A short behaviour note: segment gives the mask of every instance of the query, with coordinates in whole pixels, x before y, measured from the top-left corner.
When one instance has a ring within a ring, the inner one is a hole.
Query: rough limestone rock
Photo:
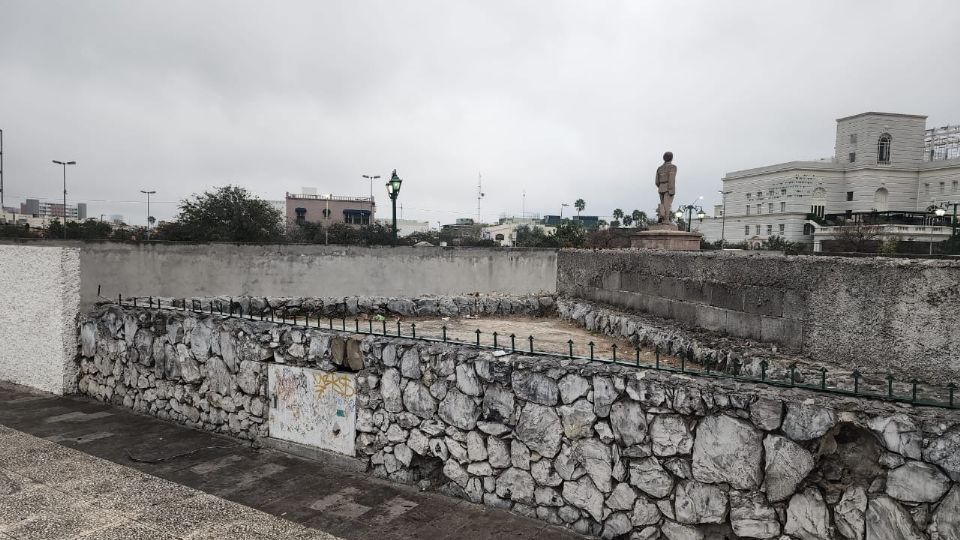
[[[603,495],[594,485],[592,481],[588,477],[584,476],[575,482],[569,481],[563,483],[562,494],[564,499],[571,505],[587,512],[597,521],[602,521],[604,500]]]
[[[762,493],[756,492],[742,492],[733,490],[729,492],[730,506],[730,522],[735,533],[741,537],[766,539],[778,537],[781,531],[781,526],[774,508],[768,504]]]
[[[565,505],[565,502],[560,494],[556,490],[551,487],[539,487],[535,489],[535,500],[537,505],[543,506],[560,507]]]
[[[829,529],[830,515],[821,493],[813,486],[792,497],[787,508],[787,519],[784,529],[784,533],[800,540],[821,540],[830,538]]]
[[[653,452],[655,456],[673,456],[679,454],[690,454],[693,444],[693,438],[683,418],[678,415],[657,415],[648,428]]]
[[[836,424],[836,415],[833,410],[806,403],[787,403],[787,410],[782,427],[783,432],[791,439],[797,441],[805,441],[817,438],[823,435]]]
[[[446,461],[442,470],[443,474],[462,488],[465,488],[470,476],[463,468],[463,467],[454,461]]]
[[[491,466],[495,468],[505,468],[510,467],[511,463],[510,450],[506,442],[496,437],[488,437],[487,442],[488,460]]]
[[[672,491],[674,484],[674,479],[659,463],[656,458],[650,457],[638,460],[631,463],[629,469],[629,480],[630,484],[638,488],[644,492],[656,498],[662,498],[668,496]]]
[[[463,393],[470,396],[479,396],[481,392],[480,383],[473,365],[463,363],[457,365],[455,373],[456,379],[456,387]]]
[[[515,468],[511,468],[506,470],[496,478],[496,493],[499,497],[527,504],[533,504],[534,500],[534,480],[528,472]]]
[[[766,431],[772,431],[778,429],[781,425],[783,413],[783,404],[780,400],[767,398],[760,398],[750,405],[750,421],[757,427]]]
[[[960,425],[956,425],[947,430],[942,436],[932,441],[923,451],[923,457],[925,462],[936,464],[943,468],[953,481],[960,481]]]
[[[616,389],[612,380],[609,377],[593,376],[593,393],[594,391],[593,402],[597,416],[602,418],[607,416],[610,412],[611,406],[617,398],[619,393]]]
[[[593,432],[593,425],[597,418],[592,404],[585,399],[581,399],[570,405],[564,405],[557,408],[562,420],[564,434],[571,439],[578,439],[592,436]]]
[[[561,401],[565,404],[569,404],[586,395],[590,388],[590,382],[586,378],[573,374],[568,374],[561,378],[558,383]]]
[[[636,491],[626,482],[617,484],[606,501],[606,506],[613,510],[628,510],[632,509],[637,498]]]
[[[468,458],[473,462],[486,461],[488,456],[486,445],[482,436],[475,431],[468,432],[466,437]]]
[[[512,375],[512,385],[515,395],[521,399],[542,405],[550,406],[557,405],[559,398],[559,390],[556,381],[541,373],[526,371],[514,371]]]
[[[718,486],[698,482],[694,480],[685,480],[678,483],[675,492],[674,510],[677,521],[684,524],[717,523],[723,523],[727,517],[727,494]]]
[[[903,414],[896,414],[891,416],[873,418],[868,423],[869,428],[879,436],[887,449],[910,459],[921,459],[922,433],[912,420]]]
[[[669,540],[704,540],[705,535],[694,527],[670,521],[665,521],[661,528],[662,534]]]
[[[606,540],[610,540],[625,534],[631,530],[632,526],[630,520],[625,513],[620,512],[612,515],[608,518],[604,525],[601,537]]]
[[[834,519],[838,532],[846,538],[854,540],[863,540],[865,531],[865,513],[868,501],[866,491],[862,486],[852,486],[845,491],[841,499],[834,507]]]
[[[423,419],[431,419],[437,410],[437,405],[436,401],[430,393],[428,388],[417,381],[412,381],[406,385],[403,391],[403,404],[406,410]]]
[[[221,395],[232,395],[235,386],[234,378],[229,368],[223,360],[217,356],[213,356],[206,362],[206,375],[209,386],[209,390]]]
[[[631,523],[636,527],[642,527],[648,525],[654,525],[658,523],[662,515],[656,504],[653,503],[644,497],[639,497],[634,505],[630,517]]]
[[[416,348],[411,348],[403,353],[400,365],[403,377],[411,379],[419,379],[421,375],[419,353]]]
[[[761,433],[745,421],[724,415],[715,415],[703,419],[697,429],[693,450],[692,471],[694,478],[702,482],[713,483],[727,483],[738,489],[756,489],[760,484],[762,478],[761,463],[762,456],[761,441]]]
[[[951,539],[960,538],[960,486],[955,485],[946,496],[933,514],[931,520],[931,527],[935,528],[938,535],[935,539]]]
[[[612,405],[609,412],[611,426],[616,440],[625,446],[630,446],[642,443],[646,437],[647,429],[645,415],[639,403],[631,401],[621,401]],[[594,405],[596,411],[596,393]]]
[[[403,402],[401,392],[401,375],[398,369],[389,368],[384,371],[381,381],[381,392],[384,402],[384,406],[388,412],[397,413],[403,411]]]
[[[546,457],[552,458],[557,455],[563,434],[563,428],[560,420],[553,408],[530,403],[524,406],[515,430],[516,436],[529,448]]]
[[[905,508],[891,498],[884,496],[880,496],[869,501],[865,517],[866,540],[921,540],[926,537],[919,531],[910,514]]]
[[[543,486],[554,487],[561,485],[563,480],[553,469],[549,460],[541,460],[530,465],[528,458],[527,464],[536,483]]]
[[[769,501],[776,502],[788,499],[795,491],[800,482],[808,475],[815,465],[815,460],[812,454],[794,442],[784,437],[777,435],[767,435],[763,442],[765,454],[765,465],[764,488]]]
[[[604,493],[610,493],[612,489],[612,468],[610,451],[609,447],[594,439],[579,440],[574,447],[573,453],[597,488]]]
[[[515,399],[513,393],[500,385],[489,385],[485,391],[482,406],[483,419],[492,422],[498,422],[510,425],[514,423]]]
[[[937,502],[950,488],[951,484],[948,478],[934,466],[916,461],[910,461],[904,465],[889,472],[886,481],[886,494],[896,499],[907,502]]]
[[[455,389],[451,389],[446,396],[441,402],[439,408],[439,415],[442,420],[458,428],[469,431],[475,428],[479,412],[478,408],[472,397],[466,395]]]

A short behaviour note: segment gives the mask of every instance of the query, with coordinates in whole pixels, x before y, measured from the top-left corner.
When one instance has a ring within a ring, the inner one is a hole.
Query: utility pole
[[[67,212],[66,201],[67,192],[66,185],[66,165],[76,165],[76,161],[69,161],[65,162],[63,161],[53,160],[53,163],[57,164],[62,166],[63,170],[63,231],[64,239],[68,238],[67,237],[66,216]]]
[[[3,182],[4,178],[3,177],[3,131],[4,130],[0,129],[0,213],[4,212],[3,211],[4,203]]]
[[[154,190],[146,191],[148,190],[141,190],[140,193],[146,194],[147,198],[147,239],[149,242],[150,236],[151,224],[150,201],[150,196],[157,192]]]
[[[725,196],[730,192],[720,190],[722,197],[722,214],[721,233],[721,237],[720,246],[722,250],[725,243],[725,214],[726,216],[725,207]]]
[[[370,182],[370,192],[371,204],[373,200],[373,187],[372,189],[373,180],[378,179],[381,177],[378,175],[373,176],[371,175],[362,175],[362,177],[369,180]]]
[[[485,195],[482,190],[482,176],[478,171],[477,201],[477,222],[478,226],[482,221],[481,216],[481,200]]]

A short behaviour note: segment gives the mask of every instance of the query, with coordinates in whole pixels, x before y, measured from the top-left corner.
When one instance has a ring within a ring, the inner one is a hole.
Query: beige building
[[[723,204],[715,207],[714,216],[692,225],[710,241],[761,243],[776,235],[790,241],[813,243],[815,249],[835,232],[835,227],[823,226],[824,220],[857,220],[868,214],[879,217],[885,235],[904,240],[939,241],[950,236],[949,215],[938,220],[927,209],[932,206],[946,207],[951,203],[960,201],[960,154],[956,139],[960,129],[956,126],[926,129],[926,116],[872,112],[837,119],[834,157],[808,161],[795,161],[727,173],[723,179]]]
[[[315,190],[304,188],[304,193],[298,194],[286,193],[286,220],[288,226],[306,223],[316,223],[327,226],[337,223],[344,223],[354,225],[369,225],[375,223],[375,214],[376,206],[373,197],[338,196],[327,194],[317,194]]]

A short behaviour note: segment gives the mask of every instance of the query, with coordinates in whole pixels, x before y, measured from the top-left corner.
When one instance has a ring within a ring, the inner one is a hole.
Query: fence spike
[[[796,363],[792,363],[789,367],[790,371],[790,386],[794,386],[796,381],[796,375],[797,365]]]
[[[398,337],[402,337],[401,332],[401,322],[398,318],[396,322],[397,330],[397,335]]]
[[[766,372],[769,364],[768,363],[766,359],[762,359],[760,363],[761,371],[761,381],[765,381],[766,379]]]
[[[951,383],[948,385],[949,397],[949,407],[953,408],[954,406],[954,394],[957,387],[955,383]]]
[[[511,351],[515,353],[516,351],[515,339],[516,335],[512,333],[510,334],[511,342]]]
[[[478,329],[475,331],[476,335],[476,347],[479,348],[480,348],[480,341],[481,331],[482,330]]]
[[[615,343],[611,345],[612,355],[612,361],[615,363],[617,361],[616,354],[617,349],[617,345]]]
[[[655,348],[655,369],[660,371],[660,345],[656,343]],[[640,349],[638,345],[637,350],[637,362],[639,365],[639,355]]]
[[[911,401],[915,403],[916,401],[917,403],[918,387],[918,382],[920,382],[916,379],[912,379],[911,381],[912,387],[912,396]]]
[[[415,322],[411,322],[411,329],[412,337],[415,338],[416,338],[416,326]]]
[[[569,338],[568,343],[568,357],[572,359],[574,355],[573,350],[573,340]]]
[[[826,375],[827,371],[826,368],[822,367],[820,368],[821,376],[820,385],[821,389],[825,390],[826,388]]]
[[[588,344],[590,352],[590,360],[594,360],[594,342],[590,341]]]
[[[891,372],[886,376],[887,384],[887,391],[888,398],[893,399],[894,395],[893,388],[894,377]]]
[[[355,331],[356,333],[360,333],[359,328],[359,318],[355,318]]]
[[[498,334],[495,330],[492,334],[493,338],[493,347],[496,348],[498,347]]]
[[[859,392],[859,380],[862,375],[860,371],[855,369],[852,375],[854,379],[854,393],[856,396]]]
[[[442,325],[442,341],[445,342],[447,341],[447,329],[446,325]]]
[[[530,350],[529,348],[530,353],[533,353],[534,351],[534,338],[531,334],[528,339],[530,339],[529,340]]]
[[[385,318],[382,322],[382,331],[384,336],[388,335],[387,334],[387,323]]]
[[[635,347],[635,353],[636,359],[635,357],[636,365],[639,366],[640,364],[640,354],[641,350],[639,345]],[[659,369],[659,363],[658,361],[657,369]]]

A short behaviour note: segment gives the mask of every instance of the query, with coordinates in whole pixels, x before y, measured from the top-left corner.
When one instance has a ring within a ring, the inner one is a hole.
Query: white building
[[[531,229],[538,228],[543,230],[545,234],[553,234],[557,228],[543,225],[540,219],[535,218],[501,217],[500,222],[495,225],[485,226],[482,231],[482,238],[496,241],[502,247],[513,247],[517,240],[517,229],[522,226],[526,226]]]
[[[723,179],[723,204],[715,207],[714,217],[692,224],[710,241],[715,241],[760,243],[777,234],[787,240],[813,243],[816,249],[822,239],[829,239],[835,229],[828,227],[819,232],[817,221],[830,216],[852,219],[873,212],[905,212],[906,221],[882,225],[883,235],[918,241],[943,240],[950,236],[949,216],[938,221],[926,210],[931,206],[944,206],[960,200],[960,126],[926,129],[926,116],[868,112],[838,119],[834,157],[812,161],[796,161],[726,173]]]
[[[429,221],[423,221],[408,219],[397,219],[397,233],[398,237],[405,237],[415,233],[421,233],[430,232],[431,229]],[[388,228],[392,227],[392,219],[378,219],[376,222]]]

